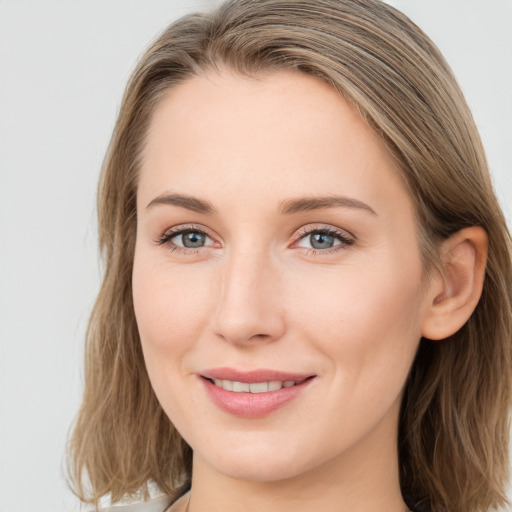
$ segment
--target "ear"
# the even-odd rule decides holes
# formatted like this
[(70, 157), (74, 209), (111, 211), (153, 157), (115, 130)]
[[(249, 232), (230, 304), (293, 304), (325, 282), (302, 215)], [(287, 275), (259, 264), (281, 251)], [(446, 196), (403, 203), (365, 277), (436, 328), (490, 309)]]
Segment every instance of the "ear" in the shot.
[(441, 250), (441, 260), (444, 274), (433, 277), (429, 285), (428, 302), (422, 326), (422, 336), (428, 339), (435, 340), (443, 339), (457, 332), (467, 321), (476, 307), (481, 296), (485, 274), (488, 246), (488, 237), (486, 232), (483, 228), (475, 226), (460, 230), (443, 243)]

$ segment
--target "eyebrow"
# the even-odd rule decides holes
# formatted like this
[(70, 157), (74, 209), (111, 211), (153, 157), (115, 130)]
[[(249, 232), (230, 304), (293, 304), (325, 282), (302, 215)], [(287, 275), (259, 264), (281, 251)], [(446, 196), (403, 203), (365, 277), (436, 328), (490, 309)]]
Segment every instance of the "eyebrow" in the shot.
[[(303, 212), (335, 207), (345, 207), (362, 209), (374, 215), (378, 215), (369, 205), (357, 199), (335, 195), (336, 196), (314, 197), (310, 197), (287, 200), (281, 203), (280, 213), (284, 215), (290, 215)], [(218, 213), (211, 203), (188, 195), (180, 194), (166, 194), (157, 197), (150, 202), (146, 208), (150, 208), (157, 205), (171, 205), (183, 208), (202, 214), (210, 215)]]
[(377, 215), (374, 209), (365, 203), (357, 199), (337, 195), (333, 196), (302, 198), (284, 201), (281, 206), (281, 213), (285, 215), (327, 208), (338, 207), (343, 207), (356, 208), (365, 210), (374, 215)]
[(191, 196), (180, 194), (168, 194), (159, 196), (151, 201), (146, 208), (149, 208), (158, 205), (171, 205), (180, 207), (202, 214), (213, 214), (217, 213), (214, 207), (208, 202)]

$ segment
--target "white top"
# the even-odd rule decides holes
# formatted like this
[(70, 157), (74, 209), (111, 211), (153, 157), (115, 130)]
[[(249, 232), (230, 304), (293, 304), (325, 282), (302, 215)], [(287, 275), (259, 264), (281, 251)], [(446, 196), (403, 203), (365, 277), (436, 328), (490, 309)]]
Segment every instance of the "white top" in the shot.
[(119, 505), (114, 505), (110, 507), (98, 509), (98, 512), (186, 512), (189, 498), (189, 491), (172, 504), (172, 499), (168, 496), (162, 496), (145, 502), (139, 503)]

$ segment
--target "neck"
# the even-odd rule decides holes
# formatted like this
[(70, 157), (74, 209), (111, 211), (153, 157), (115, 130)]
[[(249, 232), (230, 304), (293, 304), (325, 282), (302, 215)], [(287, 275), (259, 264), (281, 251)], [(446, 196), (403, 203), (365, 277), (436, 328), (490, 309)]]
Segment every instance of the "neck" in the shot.
[(401, 495), (399, 481), (396, 424), (383, 424), (362, 439), (348, 450), (322, 464), (288, 478), (275, 481), (246, 481), (217, 471), (214, 466), (194, 453), (193, 474), (189, 512), (240, 512), (262, 512), (317, 512), (321, 510), (327, 512), (406, 512), (407, 508)]

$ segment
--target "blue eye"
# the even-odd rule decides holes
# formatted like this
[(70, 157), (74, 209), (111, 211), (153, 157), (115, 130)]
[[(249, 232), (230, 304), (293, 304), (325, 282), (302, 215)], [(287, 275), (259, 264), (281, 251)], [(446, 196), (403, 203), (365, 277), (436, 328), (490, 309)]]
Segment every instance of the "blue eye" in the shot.
[(340, 244), (340, 241), (333, 236), (328, 234), (322, 233), (316, 233), (309, 235), (309, 242), (314, 249), (328, 249)]
[(199, 249), (201, 248), (215, 245), (215, 242), (201, 229), (194, 227), (184, 227), (182, 228), (172, 229), (163, 234), (158, 240), (159, 245), (164, 245), (168, 244), (173, 250)]
[(323, 252), (329, 252), (329, 248), (335, 250), (354, 244), (354, 240), (343, 232), (327, 228), (323, 228), (319, 229), (310, 229), (301, 236), (295, 246), (311, 249), (316, 253)]
[(184, 231), (172, 237), (171, 239), (175, 245), (187, 248), (197, 248), (205, 246), (208, 238), (206, 234), (202, 232), (198, 231)]

